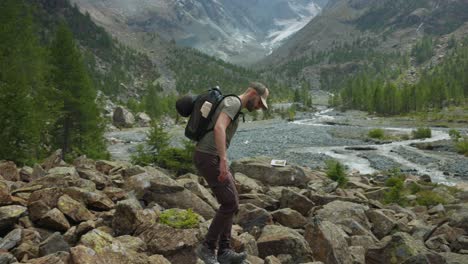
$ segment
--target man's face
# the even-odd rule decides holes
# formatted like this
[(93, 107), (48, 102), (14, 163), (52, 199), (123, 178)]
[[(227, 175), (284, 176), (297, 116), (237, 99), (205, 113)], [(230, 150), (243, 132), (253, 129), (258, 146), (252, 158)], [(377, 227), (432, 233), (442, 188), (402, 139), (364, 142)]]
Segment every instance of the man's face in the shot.
[(263, 104), (262, 104), (260, 96), (258, 94), (254, 94), (256, 95), (254, 96), (247, 101), (246, 107), (249, 112), (250, 112), (261, 109), (263, 108)]

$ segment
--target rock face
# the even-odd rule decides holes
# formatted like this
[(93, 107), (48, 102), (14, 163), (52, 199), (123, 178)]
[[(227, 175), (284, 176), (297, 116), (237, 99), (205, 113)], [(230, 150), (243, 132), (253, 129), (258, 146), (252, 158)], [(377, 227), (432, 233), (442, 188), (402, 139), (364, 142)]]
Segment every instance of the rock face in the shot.
[(305, 187), (311, 179), (308, 177), (303, 169), (297, 166), (289, 165), (282, 167), (276, 168), (271, 166), (268, 160), (258, 159), (242, 159), (244, 160), (234, 161), (231, 166), (233, 170), (237, 173), (238, 172), (244, 174), (265, 184), (273, 186), (290, 186)]
[[(102, 160), (94, 161), (81, 157), (71, 165), (60, 160), (60, 152), (56, 152), (39, 166), (43, 171), (36, 177), (21, 177), (14, 181), (0, 178), (0, 263), (76, 263), (93, 264), (100, 263), (157, 264), (178, 263), (201, 264), (194, 252), (197, 245), (203, 240), (218, 205), (210, 190), (198, 176), (189, 174), (177, 178), (157, 168), (134, 166), (128, 163)], [(402, 207), (394, 204), (386, 205), (366, 197), (364, 193), (384, 187), (369, 180), (364, 184), (355, 179), (348, 187), (339, 188), (319, 171), (308, 181), (311, 172), (298, 167), (274, 168), (261, 161), (248, 162), (248, 168), (256, 168), (249, 171), (245, 168), (240, 178), (239, 195), (240, 203), (231, 232), (231, 244), (234, 251), (247, 251), (249, 264), (282, 263), (292, 264), (301, 263), (464, 263), (468, 249), (468, 206), (455, 198), (451, 203), (443, 205)], [(181, 225), (187, 228), (173, 228), (159, 219), (167, 208), (179, 212), (186, 208), (198, 214), (198, 226)], [(284, 175), (298, 175), (298, 181), (279, 179)], [(10, 172), (18, 171), (15, 164), (7, 163)], [(273, 177), (268, 181), (260, 182), (268, 173)], [(171, 214), (170, 221), (176, 221), (177, 217)], [(438, 193), (444, 188), (437, 186)], [(428, 190), (436, 189), (428, 185)]]
[(127, 128), (132, 127), (135, 123), (135, 119), (132, 113), (130, 112), (126, 109), (120, 106), (114, 110), (114, 111), (112, 119), (113, 119), (113, 123), (116, 127)]

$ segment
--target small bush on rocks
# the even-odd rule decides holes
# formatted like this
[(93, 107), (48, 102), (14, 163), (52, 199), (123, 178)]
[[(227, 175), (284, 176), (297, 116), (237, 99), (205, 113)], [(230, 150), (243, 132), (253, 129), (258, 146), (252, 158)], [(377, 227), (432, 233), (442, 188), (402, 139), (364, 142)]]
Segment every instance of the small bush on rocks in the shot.
[(334, 181), (338, 182), (339, 186), (341, 187), (345, 186), (348, 181), (348, 180), (345, 173), (345, 169), (343, 165), (339, 162), (334, 160), (330, 160), (326, 162), (327, 168), (326, 173), (328, 177)]
[(190, 209), (186, 210), (176, 209), (178, 208), (174, 208), (163, 211), (160, 216), (159, 221), (163, 224), (170, 226), (174, 228), (182, 229), (197, 228), (199, 221), (199, 216)]
[(425, 191), (421, 191), (416, 194), (417, 197), (416, 202), (420, 205), (429, 206), (433, 206), (439, 204), (446, 204), (446, 203), (445, 199), (441, 197), (441, 196), (434, 192), (429, 190), (423, 190)]
[(379, 128), (375, 128), (377, 129), (373, 129), (368, 132), (368, 135), (370, 138), (383, 139), (385, 136), (384, 130)]
[(412, 133), (414, 139), (418, 139), (431, 138), (431, 129), (429, 128), (418, 128), (417, 130), (413, 130)]
[(455, 145), (457, 152), (466, 156), (468, 156), (468, 137), (466, 137), (460, 140), (460, 138), (455, 144)]
[(396, 203), (402, 206), (405, 206), (408, 202), (406, 198), (405, 197), (404, 183), (406, 176), (403, 174), (401, 172), (398, 168), (396, 168), (390, 171), (390, 173), (391, 177), (385, 181), (385, 186), (390, 187), (391, 187), (389, 191), (385, 194), (384, 201), (384, 203), (388, 204), (391, 203)]

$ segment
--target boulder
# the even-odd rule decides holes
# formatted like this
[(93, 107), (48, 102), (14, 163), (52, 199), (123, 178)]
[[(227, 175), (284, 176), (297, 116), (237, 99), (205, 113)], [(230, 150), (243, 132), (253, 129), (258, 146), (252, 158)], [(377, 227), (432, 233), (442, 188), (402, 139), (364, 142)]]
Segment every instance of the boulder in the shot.
[(239, 224), (244, 230), (249, 232), (251, 230), (256, 226), (257, 227), (262, 228), (266, 225), (273, 223), (271, 214), (264, 209), (256, 206), (252, 204), (242, 204), (239, 206), (239, 210), (234, 219), (234, 223)]
[(201, 215), (206, 219), (214, 218), (215, 210), (207, 203), (195, 194), (186, 189), (174, 180), (160, 171), (155, 170), (153, 171), (132, 176), (127, 179), (127, 190), (134, 190), (138, 199), (142, 199), (148, 203), (154, 202), (166, 208), (173, 208), (175, 207), (183, 209), (188, 209), (192, 207), (193, 211)]
[(219, 204), (216, 199), (207, 188), (198, 183), (199, 182), (190, 178), (180, 178), (176, 181), (185, 188), (191, 191), (191, 192), (195, 194), (210, 205), (215, 209), (219, 209)]
[(63, 251), (67, 252), (69, 250), (69, 246), (68, 244), (60, 233), (56, 232), (50, 236), (39, 245), (39, 248), (40, 256), (44, 256), (56, 253), (56, 252)]
[(32, 173), (31, 180), (34, 180), (41, 177), (45, 176), (47, 173), (42, 166), (38, 164), (34, 164), (33, 171)]
[(117, 127), (124, 128), (128, 128), (132, 127), (135, 123), (135, 119), (133, 115), (133, 114), (123, 107), (119, 106), (114, 110), (113, 117), (113, 124)]
[(28, 264), (66, 264), (70, 263), (70, 255), (68, 252), (60, 251), (53, 254), (50, 254), (42, 257), (29, 260), (28, 259)]
[(108, 186), (111, 186), (112, 184), (111, 180), (109, 179), (107, 175), (101, 173), (93, 169), (82, 168), (78, 168), (77, 171), (79, 175), (81, 178), (89, 180), (95, 183), (97, 190), (101, 190)]
[(252, 255), (257, 256), (259, 255), (257, 242), (254, 236), (246, 232), (241, 234), (237, 237), (241, 244), (237, 249), (236, 251), (240, 252), (245, 251), (248, 255)]
[(148, 250), (147, 252), (151, 254), (159, 254), (163, 255), (172, 263), (180, 263), (195, 264), (197, 259), (194, 250), (199, 241), (198, 237), (199, 233), (199, 229), (177, 229), (161, 224), (155, 224), (140, 234), (139, 237), (146, 243)]
[(239, 203), (242, 204), (250, 203), (270, 211), (278, 209), (279, 207), (280, 202), (277, 200), (268, 195), (263, 194), (259, 193), (250, 193), (246, 194), (240, 194), (239, 197)]
[(336, 264), (349, 264), (353, 263), (351, 255), (346, 239), (347, 236), (340, 227), (328, 221), (321, 221), (317, 218), (314, 218), (311, 223), (307, 224), (306, 227), (304, 237), (308, 242), (313, 253), (314, 259), (325, 263)]
[(261, 235), (257, 241), (260, 258), (265, 258), (271, 255), (288, 254), (292, 256), (294, 263), (307, 262), (313, 260), (311, 251), (308, 243), (301, 234), (291, 228), (274, 225), (266, 225), (263, 229)]
[(28, 166), (23, 166), (19, 172), (20, 178), (21, 181), (25, 182), (29, 182), (33, 180), (33, 168), (32, 168)]
[(96, 217), (81, 203), (73, 199), (69, 196), (68, 195), (64, 195), (59, 198), (57, 205), (58, 209), (67, 216), (71, 218), (72, 220), (76, 222), (80, 222), (90, 220), (94, 220)]
[(5, 264), (11, 264), (16, 263), (18, 262), (16, 258), (11, 254), (7, 252), (0, 252), (0, 263)]
[(380, 264), (401, 263), (411, 258), (428, 252), (424, 244), (421, 240), (416, 240), (410, 234), (399, 232), (394, 234), (388, 239), (379, 247), (373, 248), (369, 248), (366, 254), (366, 263), (371, 264)]
[(288, 208), (285, 208), (274, 211), (271, 214), (275, 222), (277, 222), (284, 226), (291, 228), (304, 228), (307, 222), (307, 219), (302, 215), (298, 212), (292, 209)]
[(21, 241), (22, 233), (22, 229), (18, 229), (18, 228), (10, 232), (2, 239), (0, 239), (0, 250), (4, 250), (8, 251), (13, 248)]
[(323, 208), (317, 211), (316, 215), (320, 220), (324, 220), (329, 221), (335, 224), (341, 224), (339, 223), (346, 219), (351, 219), (355, 221), (365, 228), (370, 230), (371, 226), (366, 216), (366, 212), (370, 207), (363, 205), (349, 202), (341, 201), (333, 201), (323, 206)]
[[(40, 202), (42, 204), (41, 207), (46, 206), (50, 208), (53, 208), (57, 206), (58, 200), (63, 194), (62, 189), (60, 188), (46, 188), (44, 189), (40, 189), (32, 192), (28, 200), (28, 207), (31, 212), (36, 210), (33, 208), (33, 204), (36, 204), (36, 202)], [(34, 216), (31, 220), (35, 221)], [(41, 187), (43, 186), (41, 185), (37, 185)]]
[(308, 182), (312, 179), (302, 168), (294, 165), (287, 165), (284, 167), (274, 167), (270, 165), (270, 160), (257, 158), (249, 158), (233, 161), (231, 167), (237, 173), (242, 173), (267, 185), (278, 186), (289, 186), (306, 187)]
[(12, 181), (19, 181), (20, 179), (20, 175), (17, 168), (15, 163), (11, 161), (0, 161), (0, 176), (2, 176), (5, 180)]
[(297, 211), (302, 214), (302, 215), (307, 216), (309, 211), (314, 205), (314, 203), (308, 198), (304, 195), (298, 193), (288, 189), (283, 189), (282, 191), (282, 195), (280, 201), (280, 207), (283, 208), (290, 208)]
[(235, 179), (238, 184), (239, 192), (240, 193), (262, 193), (264, 189), (264, 187), (257, 181), (249, 177), (242, 173), (235, 173)]
[(44, 216), (40, 218), (39, 223), (40, 226), (53, 230), (61, 231), (62, 232), (66, 232), (70, 227), (70, 225), (68, 221), (64, 215), (59, 209), (55, 208), (53, 208), (53, 209), (47, 212)]
[(157, 216), (155, 212), (151, 210), (147, 209), (143, 210), (137, 200), (131, 199), (127, 200), (119, 201), (117, 204), (115, 213), (112, 221), (112, 225), (114, 232), (118, 235), (129, 235), (138, 234), (142, 232), (148, 228), (156, 222)]
[(8, 205), (12, 203), (12, 198), (10, 194), (10, 188), (8, 184), (4, 181), (0, 180), (0, 206), (3, 205)]
[(396, 221), (395, 219), (384, 214), (381, 210), (377, 210), (371, 209), (366, 212), (366, 214), (368, 218), (372, 224), (372, 230), (374, 234), (375, 234), (377, 238), (381, 239), (390, 233), (396, 225)]
[(143, 112), (140, 112), (136, 114), (136, 119), (140, 127), (149, 127), (151, 124), (151, 117), (147, 114)]
[(0, 207), (0, 234), (9, 229), (14, 225), (17, 221), (27, 210), (27, 208), (23, 206), (15, 205), (7, 205), (9, 206), (4, 206)]
[(47, 171), (54, 167), (59, 166), (65, 163), (62, 159), (62, 150), (60, 149), (58, 149), (47, 158), (44, 161), (41, 165), (44, 170)]

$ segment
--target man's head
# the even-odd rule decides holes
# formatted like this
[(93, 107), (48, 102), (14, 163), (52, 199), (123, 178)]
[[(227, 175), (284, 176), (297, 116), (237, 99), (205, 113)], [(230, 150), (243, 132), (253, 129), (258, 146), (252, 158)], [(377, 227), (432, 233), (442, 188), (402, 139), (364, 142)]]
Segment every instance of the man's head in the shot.
[(268, 94), (269, 96), (269, 91), (267, 87), (263, 84), (259, 82), (251, 82), (246, 92), (247, 96), (248, 95), (246, 104), (246, 108), (247, 108), (249, 112), (256, 110), (263, 109), (268, 109), (267, 100)]

